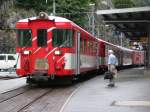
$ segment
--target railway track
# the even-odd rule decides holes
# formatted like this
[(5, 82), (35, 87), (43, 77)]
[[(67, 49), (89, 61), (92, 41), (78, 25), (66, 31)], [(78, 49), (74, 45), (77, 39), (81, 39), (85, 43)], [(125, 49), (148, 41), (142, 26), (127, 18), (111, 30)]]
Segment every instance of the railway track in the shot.
[(36, 87), (32, 87), (26, 86), (12, 91), (1, 94), (0, 95), (0, 111), (3, 112), (44, 112), (59, 112), (61, 108), (67, 99), (78, 86), (77, 85), (79, 84), (71, 86), (53, 87), (55, 88), (47, 87), (41, 87), (43, 88)]
[(27, 86), (23, 87), (13, 90), (0, 94), (0, 103), (1, 103), (12, 98), (24, 93), (25, 92), (29, 90), (29, 88), (30, 87)]

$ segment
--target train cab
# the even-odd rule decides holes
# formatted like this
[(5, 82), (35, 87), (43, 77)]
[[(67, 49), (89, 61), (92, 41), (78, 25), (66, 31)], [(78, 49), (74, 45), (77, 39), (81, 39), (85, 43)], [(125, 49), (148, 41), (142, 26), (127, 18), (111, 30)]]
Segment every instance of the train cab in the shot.
[(74, 48), (75, 43), (73, 39), (74, 39), (74, 31), (70, 25), (70, 21), (64, 18), (51, 16), (48, 16), (44, 13), (40, 13), (39, 17), (34, 17), (18, 21), (16, 25), (17, 33), (17, 40), (18, 44), (16, 50), (19, 54), (19, 59), (20, 61), (18, 62), (16, 71), (18, 75), (24, 76), (31, 75), (38, 73), (53, 75), (56, 74), (58, 75), (73, 74), (74, 70), (70, 63), (66, 58), (71, 58), (71, 53), (75, 51)]

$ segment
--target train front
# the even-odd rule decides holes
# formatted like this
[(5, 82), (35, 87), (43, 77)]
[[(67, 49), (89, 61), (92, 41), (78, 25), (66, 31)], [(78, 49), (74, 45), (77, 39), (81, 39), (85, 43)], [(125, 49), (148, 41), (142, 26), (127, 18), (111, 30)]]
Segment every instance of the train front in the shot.
[[(56, 24), (56, 19), (54, 18), (51, 19), (46, 13), (40, 13), (38, 17), (35, 17), (18, 21), (16, 25), (17, 33), (17, 38), (18, 44), (16, 50), (17, 53), (19, 53), (18, 61), (16, 69), (17, 74), (20, 76), (27, 76), (27, 82), (41, 81), (46, 80), (46, 81), (50, 79), (56, 79), (56, 77), (63, 77), (70, 78), (70, 75), (73, 74), (73, 70), (67, 68), (65, 64), (65, 58), (66, 52), (68, 53), (73, 52), (73, 30), (69, 28), (70, 26), (68, 21), (60, 22), (57, 23), (59, 24)], [(61, 21), (60, 19), (57, 19), (57, 21)]]

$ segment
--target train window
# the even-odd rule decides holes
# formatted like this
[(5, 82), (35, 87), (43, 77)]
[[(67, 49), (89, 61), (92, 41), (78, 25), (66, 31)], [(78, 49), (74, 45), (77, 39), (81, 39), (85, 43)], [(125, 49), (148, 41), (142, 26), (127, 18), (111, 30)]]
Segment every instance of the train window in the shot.
[(88, 48), (87, 52), (90, 53), (90, 41), (87, 41), (87, 50)]
[(91, 53), (93, 53), (93, 41), (91, 39), (90, 45)]
[(84, 40), (84, 52), (86, 52), (87, 48), (87, 42), (85, 38)]
[(48, 45), (47, 44), (47, 30), (45, 29), (38, 29), (37, 34), (37, 45), (41, 47), (44, 46)]
[(83, 40), (81, 36), (80, 41), (80, 52), (83, 53)]
[(32, 44), (32, 31), (29, 29), (18, 29), (17, 31), (18, 45), (20, 47), (30, 47)]
[(95, 47), (94, 45), (95, 52), (96, 54), (98, 47), (98, 45), (96, 41), (95, 43)]
[(52, 32), (52, 43), (53, 47), (72, 47), (73, 45), (73, 37), (74, 33), (73, 30), (67, 29), (54, 29)]

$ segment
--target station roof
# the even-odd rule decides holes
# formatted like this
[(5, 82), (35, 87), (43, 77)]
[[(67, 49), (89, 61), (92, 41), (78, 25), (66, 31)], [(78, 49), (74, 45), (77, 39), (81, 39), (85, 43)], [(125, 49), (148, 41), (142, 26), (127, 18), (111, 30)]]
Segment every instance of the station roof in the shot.
[(116, 27), (116, 31), (124, 32), (126, 36), (127, 37), (131, 39), (132, 40), (138, 40), (140, 36), (141, 37), (147, 37), (148, 35), (148, 30), (147, 32), (148, 24), (150, 28), (150, 7), (138, 7), (136, 8), (132, 8), (116, 9), (102, 10), (98, 10), (97, 9), (96, 14), (99, 15), (103, 16), (104, 20), (105, 23), (108, 24), (112, 24)]

